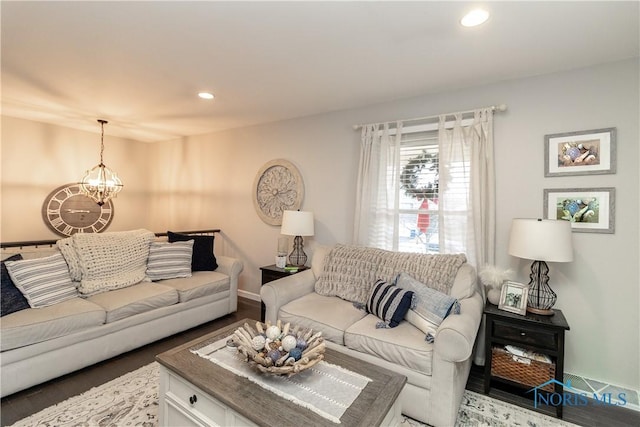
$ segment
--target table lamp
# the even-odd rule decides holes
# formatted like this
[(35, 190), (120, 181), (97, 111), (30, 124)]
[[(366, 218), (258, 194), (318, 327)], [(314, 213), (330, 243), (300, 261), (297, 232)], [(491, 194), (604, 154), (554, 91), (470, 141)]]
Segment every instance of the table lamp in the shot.
[(285, 210), (283, 214), (281, 230), (281, 234), (286, 235), (294, 236), (294, 243), (292, 252), (289, 255), (289, 263), (292, 265), (301, 266), (305, 265), (308, 256), (304, 253), (303, 246), (303, 240), (302, 236), (314, 236), (314, 221), (312, 212), (302, 211), (295, 211)]
[(511, 256), (532, 260), (527, 307), (527, 311), (535, 314), (546, 315), (551, 315), (555, 313), (551, 309), (556, 302), (557, 296), (548, 284), (549, 278), (548, 274), (549, 270), (547, 262), (573, 262), (572, 234), (570, 222), (559, 220), (527, 219), (513, 219), (511, 228), (508, 252)]

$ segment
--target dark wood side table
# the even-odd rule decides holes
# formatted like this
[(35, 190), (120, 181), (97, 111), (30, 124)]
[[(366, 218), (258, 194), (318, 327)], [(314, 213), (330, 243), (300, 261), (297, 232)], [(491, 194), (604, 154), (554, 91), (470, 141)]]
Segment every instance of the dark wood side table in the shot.
[[(489, 393), (492, 381), (504, 383), (530, 390), (547, 381), (556, 379), (553, 383), (553, 393), (558, 393), (562, 397), (563, 389), (565, 333), (570, 328), (561, 310), (554, 310), (554, 316), (545, 316), (528, 313), (524, 316), (501, 310), (495, 305), (487, 303), (484, 310), (486, 316), (485, 349), (484, 392)], [(498, 368), (497, 359), (492, 361), (494, 347), (498, 348), (511, 345), (549, 356), (555, 366), (555, 374), (534, 384), (527, 384), (515, 375), (509, 378), (503, 373), (499, 376), (495, 375)], [(556, 399), (547, 399), (554, 403), (556, 410), (556, 417), (562, 418), (563, 401)], [(519, 365), (516, 370), (526, 370), (528, 365)], [(532, 363), (533, 369), (539, 365)], [(548, 390), (552, 387), (548, 385)]]
[[(288, 271), (282, 268), (277, 267), (273, 263), (272, 265), (260, 267), (262, 274), (261, 286), (272, 281), (294, 274), (301, 272), (310, 268), (306, 266), (300, 266), (297, 271), (293, 272)], [(261, 301), (261, 321), (264, 322), (265, 318), (266, 306)]]

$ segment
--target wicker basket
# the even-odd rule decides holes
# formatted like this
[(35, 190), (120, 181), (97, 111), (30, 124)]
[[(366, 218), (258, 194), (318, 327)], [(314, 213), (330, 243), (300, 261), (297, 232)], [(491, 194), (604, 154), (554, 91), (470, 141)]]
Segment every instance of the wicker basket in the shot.
[[(533, 359), (529, 359), (530, 363), (523, 363), (514, 360), (512, 355), (503, 348), (499, 347), (492, 347), (491, 370), (491, 375), (525, 385), (535, 387), (548, 381), (555, 378), (555, 364), (542, 362)], [(552, 393), (554, 389), (553, 384), (549, 384), (541, 389)], [(523, 357), (518, 357), (522, 359), (528, 359)]]

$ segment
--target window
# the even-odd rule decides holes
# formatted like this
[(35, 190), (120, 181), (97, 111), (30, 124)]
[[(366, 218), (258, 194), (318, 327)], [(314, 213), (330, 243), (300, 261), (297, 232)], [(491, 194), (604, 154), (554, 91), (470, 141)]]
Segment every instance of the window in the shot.
[(388, 169), (391, 173), (397, 169), (400, 174), (396, 190), (398, 203), (396, 207), (398, 219), (398, 229), (397, 238), (392, 249), (406, 252), (433, 253), (439, 253), (438, 208), (439, 163), (437, 132), (420, 132), (410, 133), (405, 131), (401, 137), (400, 142), (399, 168), (389, 164)]
[[(464, 112), (438, 116), (438, 122), (405, 126), (402, 121), (363, 125), (361, 135), (361, 153), (358, 171), (353, 243), (383, 249), (424, 253), (465, 253), (471, 265), (481, 265), (494, 262), (495, 244), (495, 193), (493, 161), (492, 111), (490, 107), (472, 111), (473, 118), (463, 119)], [(410, 119), (410, 121), (426, 121), (432, 118)]]

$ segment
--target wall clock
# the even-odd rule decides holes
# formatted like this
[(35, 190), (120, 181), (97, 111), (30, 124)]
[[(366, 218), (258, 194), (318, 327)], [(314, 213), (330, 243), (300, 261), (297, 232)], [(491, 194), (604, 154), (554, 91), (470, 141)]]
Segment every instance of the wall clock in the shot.
[(298, 170), (291, 162), (281, 159), (276, 159), (265, 164), (258, 172), (254, 181), (253, 200), (256, 211), (261, 219), (266, 223), (272, 225), (281, 225), (283, 212), (286, 210), (297, 210), (300, 208), (304, 194), (304, 186), (301, 175)]
[(62, 236), (70, 236), (76, 233), (98, 233), (104, 231), (110, 224), (114, 215), (114, 208), (111, 200), (100, 206), (90, 198), (81, 193), (80, 184), (66, 184), (55, 189), (47, 196), (42, 207), (42, 214), (45, 224), (55, 233)]

